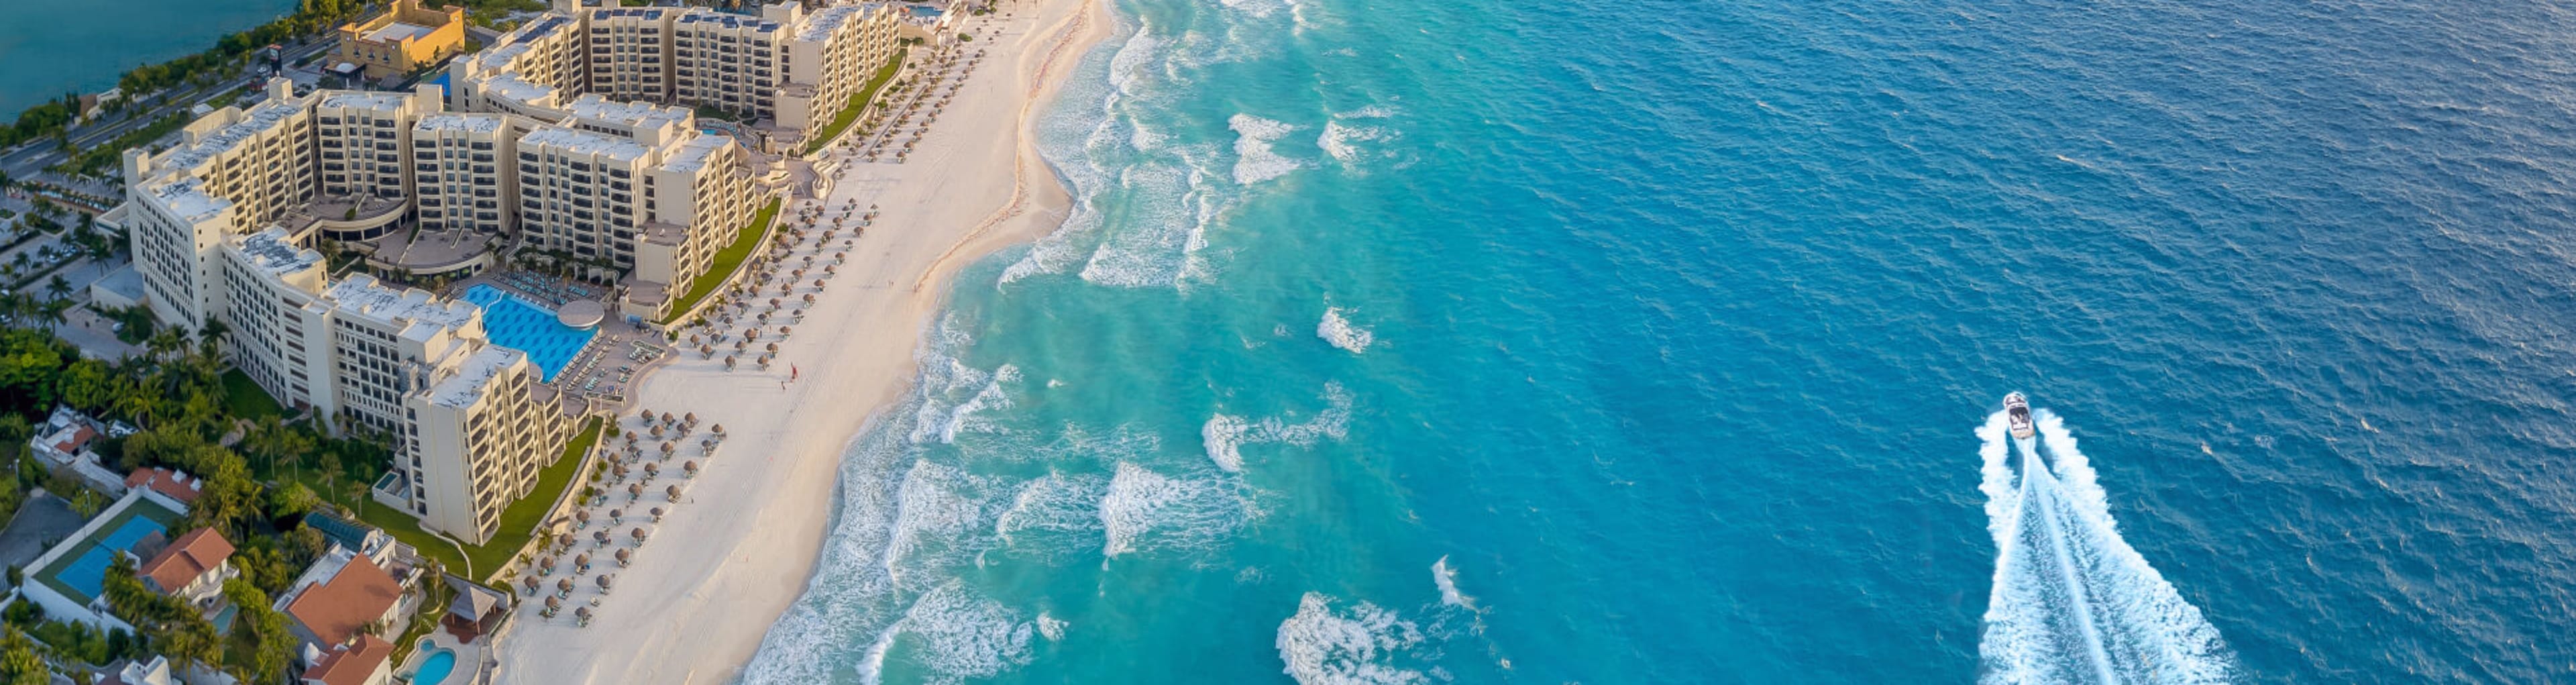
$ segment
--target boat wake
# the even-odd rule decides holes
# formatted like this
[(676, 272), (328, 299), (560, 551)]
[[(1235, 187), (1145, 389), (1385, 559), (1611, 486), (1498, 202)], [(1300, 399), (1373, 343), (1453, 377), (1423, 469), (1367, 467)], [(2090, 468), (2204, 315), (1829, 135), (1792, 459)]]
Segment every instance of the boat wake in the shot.
[[(2235, 668), (2220, 633), (2118, 534), (2095, 475), (2060, 418), (2044, 410), (2036, 411), (2036, 440), (2012, 440), (2005, 412), (1995, 412), (1979, 430), (1989, 526), (1999, 553), (1980, 648), (1980, 683), (1988, 685), (2095, 683), (2103, 685), (2130, 683), (2193, 684), (2230, 682)], [(2012, 461), (2019, 456), (2019, 478)]]

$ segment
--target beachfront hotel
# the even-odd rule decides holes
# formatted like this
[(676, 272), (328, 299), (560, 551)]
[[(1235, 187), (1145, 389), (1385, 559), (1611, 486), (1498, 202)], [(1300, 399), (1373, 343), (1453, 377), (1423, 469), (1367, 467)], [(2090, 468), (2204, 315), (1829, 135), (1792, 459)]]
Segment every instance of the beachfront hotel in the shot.
[(585, 93), (624, 102), (649, 102), (708, 111), (745, 123), (769, 153), (799, 149), (847, 107), (871, 75), (893, 58), (902, 12), (892, 6), (846, 4), (808, 11), (802, 3), (764, 5), (757, 17), (699, 8), (582, 8), (576, 0), (555, 0), (553, 10), (502, 37), (494, 46), (460, 61), (451, 74), (460, 108), (544, 117), (564, 114)]
[(335, 66), (346, 65), (362, 70), (366, 78), (377, 79), (410, 74), (464, 49), (466, 20), (464, 8), (449, 6), (429, 10), (417, 0), (395, 0), (385, 13), (338, 27), (338, 41), (330, 58)]
[[(374, 498), (460, 540), (478, 544), (496, 535), (500, 511), (527, 495), (590, 407), (590, 392), (555, 387), (551, 374), (591, 340), (586, 331), (555, 339), (496, 340), (486, 317), (556, 318), (498, 291), (452, 298), (378, 279), (463, 278), (494, 268), (533, 263), (603, 284), (595, 305), (566, 301), (565, 329), (595, 325), (604, 311), (638, 323), (678, 320), (687, 296), (788, 180), (778, 149), (800, 149), (893, 53), (899, 11), (884, 6), (772, 4), (755, 16), (676, 8), (588, 8), (560, 0), (554, 8), (453, 65), (453, 91), (430, 84), (409, 92), (318, 91), (298, 96), (286, 80), (272, 80), (256, 104), (215, 110), (182, 128), (180, 144), (166, 151), (127, 150), (123, 159), (127, 201), (101, 217), (102, 225), (128, 233), (143, 302), (161, 321), (194, 330), (219, 321), (230, 332), (224, 349), (238, 368), (282, 403), (328, 417), (334, 431), (364, 430), (393, 437), (395, 462)], [(396, 25), (426, 41), (444, 29), (399, 4), (387, 16), (343, 27), (344, 48)], [(336, 248), (363, 258), (335, 269), (324, 253)], [(701, 111), (748, 123), (700, 121)], [(396, 57), (430, 43), (406, 43)]]

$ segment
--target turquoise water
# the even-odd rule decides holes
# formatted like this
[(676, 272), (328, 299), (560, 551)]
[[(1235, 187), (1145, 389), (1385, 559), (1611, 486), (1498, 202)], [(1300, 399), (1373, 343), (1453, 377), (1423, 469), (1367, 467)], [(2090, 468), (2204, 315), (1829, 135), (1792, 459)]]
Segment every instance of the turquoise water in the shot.
[(456, 655), (452, 650), (438, 649), (429, 655), (415, 673), (411, 681), (417, 685), (436, 685), (445, 681), (455, 667)]
[(55, 574), (55, 578), (87, 598), (99, 597), (103, 591), (104, 576), (108, 568), (117, 556), (133, 548), (136, 543), (156, 533), (165, 533), (167, 529), (156, 521), (138, 516), (128, 520), (104, 536)]
[(493, 343), (525, 352), (542, 371), (544, 380), (549, 381), (584, 348), (597, 333), (596, 328), (576, 328), (563, 325), (554, 312), (528, 302), (522, 298), (488, 285), (477, 284), (467, 290), (464, 299), (485, 309), (485, 330)]
[(11, 121), (25, 107), (72, 92), (95, 93), (115, 86), (118, 77), (136, 66), (163, 61), (208, 49), (223, 35), (253, 28), (294, 10), (295, 3), (278, 0), (83, 0), (79, 2), (0, 2), (0, 121)]
[[(2004, 4), (1928, 1), (1358, 3), (1350, 0), (1116, 0), (1124, 30), (1088, 58), (1043, 124), (1044, 147), (1079, 199), (1058, 233), (969, 268), (923, 344), (918, 392), (854, 442), (823, 559), (744, 674), (745, 683), (1627, 683), (2556, 682), (2576, 663), (2576, 498), (2566, 458), (2576, 447), (2576, 193), (2576, 89), (2564, 7), (2530, 2)], [(2027, 443), (2004, 438), (1996, 401), (2009, 390), (2030, 392), (2041, 434)]]

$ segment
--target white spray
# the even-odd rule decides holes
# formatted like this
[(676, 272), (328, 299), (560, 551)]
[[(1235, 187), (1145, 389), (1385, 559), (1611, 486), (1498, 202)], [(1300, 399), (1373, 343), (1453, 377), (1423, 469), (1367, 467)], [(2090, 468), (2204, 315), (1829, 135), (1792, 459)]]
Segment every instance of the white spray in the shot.
[[(2034, 683), (2154, 683), (2197, 684), (2230, 682), (2234, 668), (2219, 632), (2119, 535), (2093, 471), (2060, 418), (2042, 410), (2034, 413), (2039, 436), (2031, 442), (2007, 438), (2007, 418), (1998, 411), (1978, 430), (1989, 526), (1999, 553), (1980, 649), (1982, 684), (1991, 685)], [(2016, 451), (2022, 459), (2018, 483), (2011, 462)]]

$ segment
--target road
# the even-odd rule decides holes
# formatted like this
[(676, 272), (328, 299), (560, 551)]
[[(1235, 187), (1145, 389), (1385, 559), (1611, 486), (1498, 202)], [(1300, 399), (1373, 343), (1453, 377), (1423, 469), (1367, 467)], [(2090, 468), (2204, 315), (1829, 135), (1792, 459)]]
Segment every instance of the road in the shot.
[[(147, 109), (130, 109), (113, 119), (80, 127), (72, 132), (71, 141), (76, 148), (86, 148), (112, 141), (115, 137), (150, 123), (173, 111), (184, 111), (196, 105), (224, 97), (241, 88), (257, 86), (265, 77), (252, 77), (238, 80), (230, 80), (208, 88), (177, 96)], [(15, 179), (31, 179), (64, 157), (58, 145), (46, 138), (0, 153), (0, 171)], [(290, 63), (312, 54), (330, 49), (334, 43), (326, 40), (313, 40), (289, 49), (285, 59)]]

